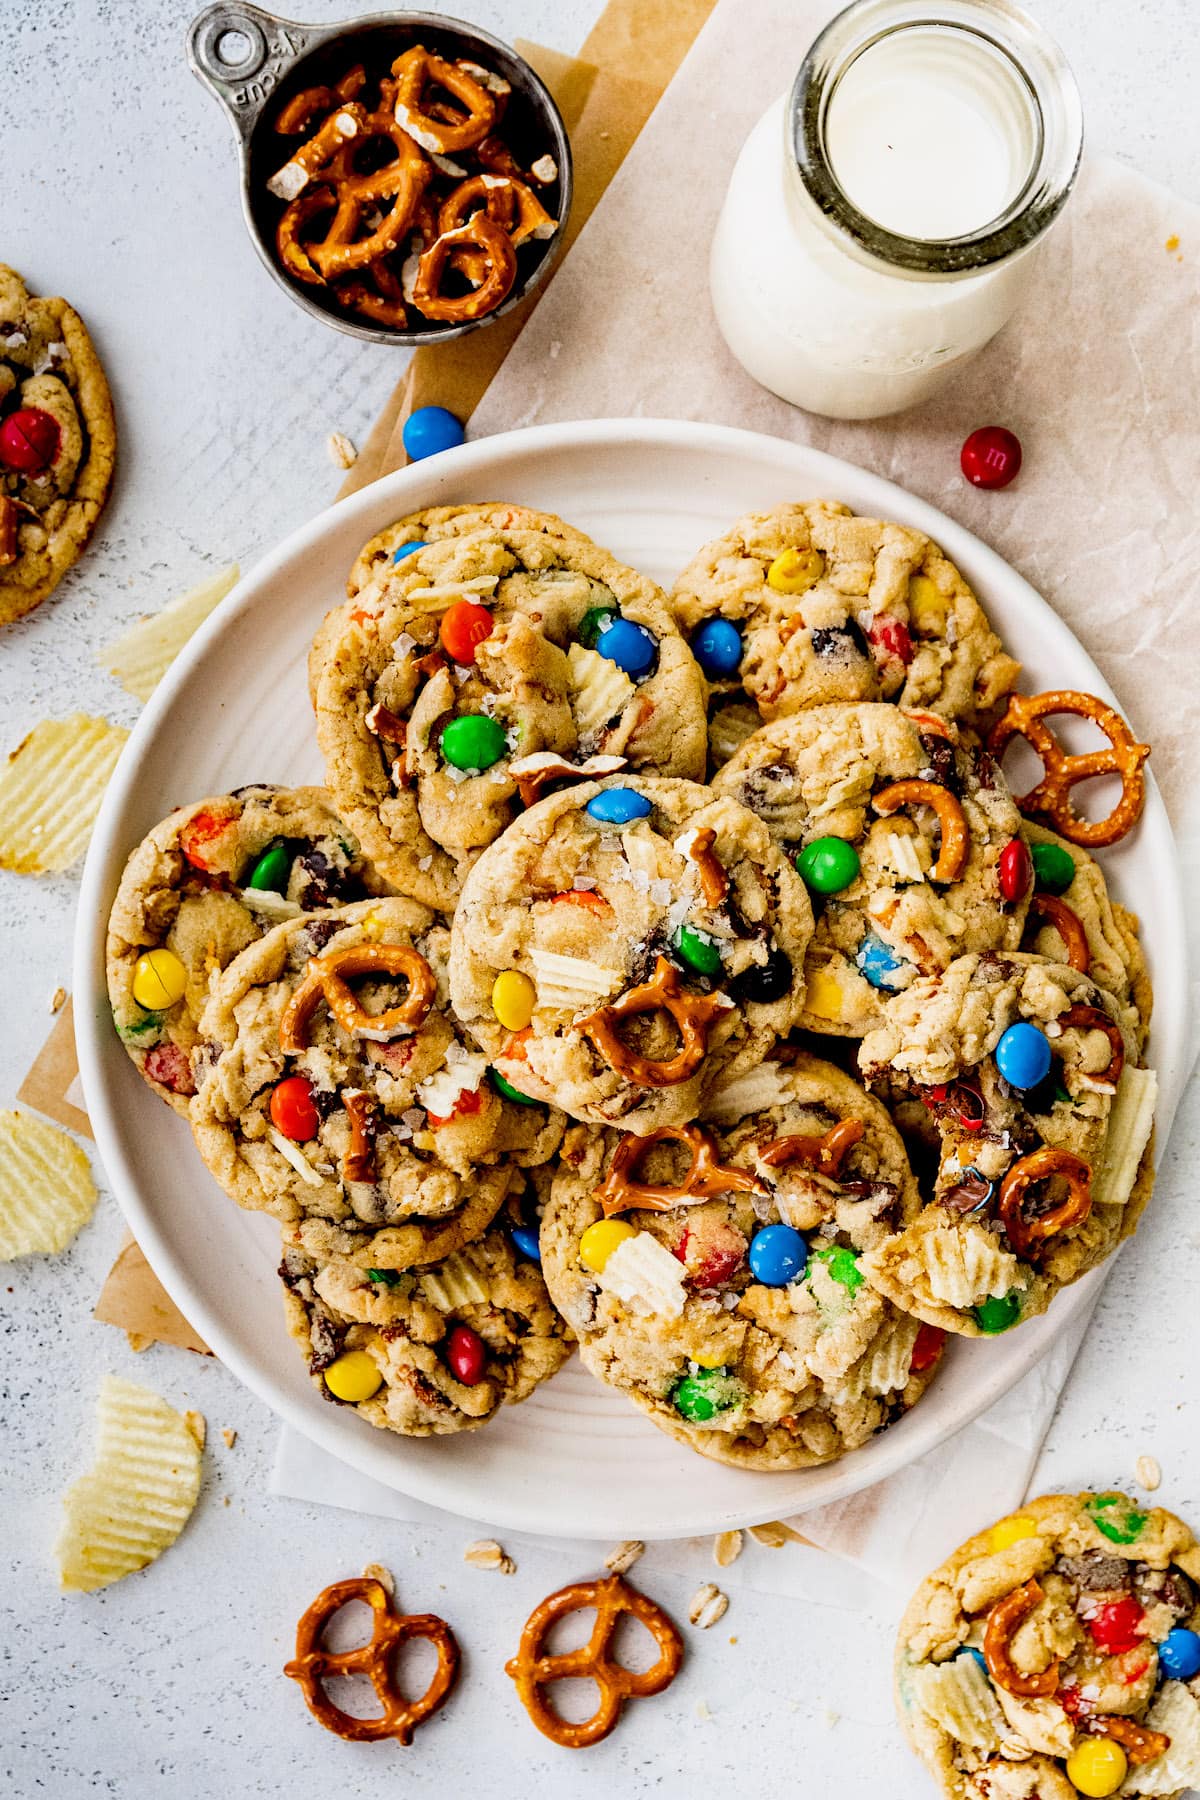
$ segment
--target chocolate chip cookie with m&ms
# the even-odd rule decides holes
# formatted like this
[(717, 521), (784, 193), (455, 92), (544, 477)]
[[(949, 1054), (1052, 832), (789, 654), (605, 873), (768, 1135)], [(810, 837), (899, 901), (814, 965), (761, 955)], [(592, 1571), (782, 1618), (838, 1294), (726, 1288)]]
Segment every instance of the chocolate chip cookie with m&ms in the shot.
[(1116, 1794), (1174, 1800), (1200, 1785), (1200, 1549), (1187, 1525), (1165, 1509), (1140, 1505), (1120, 1492), (1038, 1497), (963, 1544), (921, 1584), (903, 1615), (894, 1660), (894, 1697), (905, 1736), (949, 1800), (1101, 1800)]

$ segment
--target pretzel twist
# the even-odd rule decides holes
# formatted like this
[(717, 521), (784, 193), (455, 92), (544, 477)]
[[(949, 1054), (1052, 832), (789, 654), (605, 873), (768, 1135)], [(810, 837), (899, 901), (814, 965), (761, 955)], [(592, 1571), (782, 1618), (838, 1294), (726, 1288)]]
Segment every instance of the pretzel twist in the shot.
[(341, 1099), (350, 1120), (351, 1130), (350, 1145), (342, 1163), (342, 1178), (348, 1183), (374, 1182), (376, 1170), (372, 1124), (376, 1107), (375, 1098), (364, 1089), (343, 1089)]
[(600, 779), (625, 767), (627, 759), (622, 756), (603, 755), (590, 757), (581, 763), (571, 763), (550, 750), (531, 753), (509, 765), (509, 772), (515, 780), (522, 804), (527, 808), (537, 803), (544, 788), (558, 782)]
[(710, 909), (719, 906), (728, 892), (729, 881), (726, 869), (715, 852), (716, 832), (710, 826), (687, 831), (677, 840), (674, 847), (696, 868), (706, 904)]
[[(664, 1212), (682, 1204), (691, 1204), (730, 1192), (768, 1194), (767, 1184), (749, 1171), (721, 1164), (711, 1135), (697, 1124), (684, 1127), (664, 1126), (645, 1136), (629, 1133), (623, 1136), (615, 1149), (605, 1181), (595, 1192), (606, 1218), (632, 1208)], [(690, 1149), (692, 1160), (680, 1183), (673, 1185), (639, 1182), (637, 1172), (645, 1155), (656, 1143), (677, 1142)]]
[(1126, 1750), (1129, 1763), (1134, 1766), (1142, 1765), (1164, 1754), (1170, 1746), (1171, 1740), (1168, 1735), (1149, 1728), (1128, 1717), (1111, 1715), (1096, 1715), (1087, 1721), (1086, 1730), (1088, 1734), (1103, 1736), (1118, 1743)]
[[(1010, 695), (1006, 709), (989, 736), (989, 748), (999, 759), (1014, 736), (1023, 736), (1043, 762), (1043, 778), (1016, 802), (1022, 812), (1047, 820), (1059, 835), (1080, 846), (1104, 847), (1120, 840), (1139, 819), (1145, 800), (1144, 764), (1151, 747), (1137, 742), (1119, 713), (1096, 696), (1071, 690), (1051, 690), (1035, 696)], [(1099, 821), (1088, 821), (1075, 811), (1070, 795), (1074, 785), (1104, 774), (1119, 774), (1122, 785), (1121, 797), (1111, 813)], [(1046, 716), (1065, 713), (1089, 719), (1111, 740), (1106, 748), (1082, 754), (1068, 754), (1043, 720)]]
[[(683, 1660), (683, 1640), (674, 1623), (657, 1604), (615, 1575), (571, 1584), (542, 1600), (525, 1624), (516, 1656), (506, 1664), (506, 1673), (515, 1681), (518, 1695), (538, 1730), (561, 1747), (582, 1748), (599, 1742), (615, 1728), (626, 1699), (659, 1694), (674, 1680)], [(650, 1632), (660, 1651), (655, 1663), (645, 1671), (631, 1671), (610, 1655), (610, 1645), (623, 1612), (632, 1615)], [(586, 1677), (595, 1683), (599, 1697), (597, 1711), (581, 1723), (566, 1721), (550, 1704), (543, 1690), (557, 1680)], [(574, 1611), (595, 1608), (595, 1622), (588, 1641), (576, 1650), (558, 1654), (547, 1654), (542, 1647), (557, 1621)]]
[(1036, 893), (1030, 898), (1028, 916), (1031, 920), (1039, 919), (1056, 930), (1063, 941), (1069, 966), (1085, 974), (1090, 967), (1091, 953), (1085, 928), (1077, 913), (1058, 897), (1047, 894)]
[[(516, 278), (517, 266), (514, 242), (503, 227), (482, 211), (452, 231), (442, 232), (421, 255), (412, 292), (413, 303), (425, 317), (444, 322), (468, 322), (495, 310), (511, 290)], [(448, 259), (464, 250), (478, 250), (486, 259), (486, 265), (470, 265), (470, 270), (481, 277), (468, 293), (456, 296), (442, 293), (441, 284)]]
[[(458, 64), (452, 63), (416, 44), (393, 61), (392, 73), (395, 78), (395, 117), (399, 124), (424, 148), (443, 156), (476, 147), (489, 133), (497, 119), (497, 104), (491, 93)], [(449, 120), (443, 116), (449, 109), (441, 105), (436, 112), (422, 104), (427, 85), (434, 84), (453, 97), (464, 108), (463, 115)]]
[(274, 128), (280, 135), (296, 135), (304, 131), (316, 116), (357, 98), (366, 83), (366, 68), (360, 64), (353, 66), (334, 86), (318, 85), (302, 90), (286, 103), (276, 118)]
[[(304, 976), (282, 1013), (279, 1029), (280, 1048), (289, 1055), (308, 1048), (308, 1027), (322, 997), (339, 1025), (350, 1037), (364, 1036), (381, 1041), (421, 1024), (436, 996), (436, 979), (426, 959), (408, 946), (365, 943), (328, 950), (308, 963)], [(376, 1015), (365, 1011), (348, 985), (348, 978), (366, 975), (405, 976), (409, 985), (404, 1001)]]
[[(1028, 1260), (1039, 1244), (1088, 1218), (1092, 1205), (1089, 1165), (1067, 1151), (1044, 1146), (1018, 1160), (1007, 1172), (1001, 1184), (998, 1205), (999, 1216), (1015, 1254)], [(1067, 1198), (1040, 1216), (1031, 1220), (1024, 1219), (1022, 1207), (1029, 1188), (1054, 1176), (1060, 1176), (1068, 1186)]]
[(1045, 1670), (1036, 1674), (1022, 1674), (1011, 1661), (1010, 1642), (1019, 1627), (1044, 1597), (1044, 1591), (1036, 1578), (1032, 1578), (996, 1602), (988, 1612), (984, 1635), (983, 1654), (993, 1681), (1008, 1692), (1019, 1697), (1038, 1698), (1051, 1696), (1058, 1688), (1059, 1666), (1057, 1659)]
[[(362, 138), (342, 146), (322, 178), (334, 188), (338, 210), (323, 242), (311, 246), (309, 257), (326, 281), (354, 272), (369, 270), (375, 274), (382, 259), (401, 247), (412, 229), (417, 206), (434, 172), (429, 161), (384, 106), (364, 118)], [(379, 170), (357, 173), (355, 160), (364, 139), (385, 138), (395, 147), (396, 157)], [(360, 236), (366, 220), (386, 207), (385, 215), (375, 228)]]
[[(461, 1655), (454, 1634), (446, 1622), (434, 1615), (408, 1615), (394, 1612), (387, 1591), (378, 1579), (363, 1577), (344, 1580), (327, 1587), (306, 1610), (297, 1626), (295, 1657), (285, 1665), (284, 1673), (299, 1683), (309, 1710), (324, 1728), (350, 1741), (377, 1741), (391, 1737), (408, 1746), (415, 1728), (444, 1704), (457, 1679)], [(416, 1700), (408, 1700), (397, 1687), (392, 1670), (397, 1649), (413, 1639), (426, 1639), (434, 1645), (438, 1663), (426, 1691)], [(334, 1652), (321, 1648), (321, 1636), (334, 1615), (348, 1603), (366, 1601), (373, 1613), (372, 1636), (367, 1643), (349, 1651)], [(382, 1707), (381, 1717), (360, 1717), (344, 1712), (330, 1700), (323, 1685), (326, 1678), (365, 1673)]]
[(1124, 1067), (1125, 1053), (1124, 1039), (1118, 1024), (1099, 1008), (1076, 1003), (1059, 1016), (1057, 1022), (1063, 1028), (1102, 1032), (1108, 1039), (1111, 1051), (1110, 1062), (1100, 1074), (1090, 1079), (1114, 1086), (1118, 1083)]
[(930, 879), (940, 882), (953, 882), (961, 876), (966, 865), (970, 848), (970, 832), (960, 803), (950, 790), (938, 783), (908, 778), (891, 784), (875, 793), (872, 803), (876, 812), (886, 818), (905, 805), (928, 805), (937, 816), (941, 837), (938, 857), (930, 870)]
[(17, 531), (20, 513), (17, 503), (8, 496), (0, 494), (0, 567), (9, 566), (17, 560), (18, 550), (18, 540)]
[[(707, 1054), (709, 1029), (717, 1018), (733, 1005), (725, 996), (691, 994), (681, 988), (679, 973), (666, 957), (658, 955), (653, 979), (632, 989), (577, 1023), (576, 1029), (588, 1037), (602, 1058), (623, 1078), (641, 1087), (662, 1088), (686, 1081), (697, 1071)], [(625, 1019), (650, 1012), (664, 1012), (672, 1018), (681, 1038), (680, 1048), (673, 1057), (662, 1061), (644, 1057), (622, 1042), (616, 1027)]]
[(758, 1153), (758, 1161), (771, 1169), (785, 1167), (799, 1162), (811, 1167), (817, 1172), (835, 1179), (839, 1176), (846, 1156), (864, 1136), (865, 1128), (859, 1120), (847, 1119), (837, 1122), (825, 1135), (795, 1134), (782, 1136), (771, 1141)]

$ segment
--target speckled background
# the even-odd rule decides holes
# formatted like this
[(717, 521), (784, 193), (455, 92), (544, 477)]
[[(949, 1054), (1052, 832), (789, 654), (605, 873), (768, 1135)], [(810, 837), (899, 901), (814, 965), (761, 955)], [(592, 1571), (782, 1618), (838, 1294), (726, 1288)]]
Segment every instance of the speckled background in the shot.
[[(520, 1711), (501, 1669), (530, 1607), (568, 1573), (556, 1555), (524, 1551), (512, 1578), (464, 1567), (465, 1532), (394, 1525), (272, 1499), (264, 1491), (276, 1432), (271, 1416), (218, 1366), (162, 1347), (135, 1358), (120, 1334), (91, 1322), (90, 1309), (122, 1235), (120, 1215), (108, 1196), (68, 1254), (8, 1267), (0, 1307), (0, 1790), (6, 1796), (230, 1797), (321, 1793), (520, 1796), (545, 1784), (559, 1794), (690, 1796), (697, 1790), (915, 1799), (930, 1790), (892, 1725), (886, 1666), (896, 1607), (881, 1600), (877, 1617), (741, 1594), (716, 1630), (689, 1634), (689, 1664), (668, 1694), (632, 1707), (617, 1735), (575, 1758), (543, 1742)], [(403, 355), (333, 335), (289, 305), (259, 266), (240, 221), (232, 144), (223, 118), (187, 72), (182, 46), (189, 5), (0, 0), (0, 253), (41, 291), (73, 298), (92, 327), (115, 389), (122, 446), (118, 482), (96, 545), (51, 603), (0, 637), (0, 747), (11, 748), (38, 718), (82, 707), (131, 723), (136, 707), (94, 665), (94, 650), (128, 622), (234, 557), (244, 566), (332, 497), (340, 478), (325, 453), (331, 429), (361, 440), (403, 367)], [(1129, 1482), (1137, 1455), (1152, 1452), (1164, 1467), (1162, 1499), (1200, 1522), (1200, 1440), (1194, 1426), (1194, 1290), (1200, 1274), (1200, 1223), (1192, 1193), (1200, 1115), (1193, 1084), (1145, 1226), (1114, 1272), (1048, 1442), (1039, 1486)], [(209, 1418), (204, 1494), (182, 1541), (153, 1569), (97, 1596), (60, 1597), (50, 1556), (62, 1487), (87, 1464), (96, 1382), (106, 1369), (141, 1379)], [(411, 1746), (348, 1746), (319, 1731), (280, 1672), (297, 1616), (319, 1587), (374, 1558), (394, 1567), (405, 1603), (445, 1614), (466, 1649), (460, 1691)], [(1091, 141), (1194, 199), (1200, 194), (1200, 49), (1192, 0), (1042, 0), (1034, 9), (1067, 49), (1083, 88)], [(68, 978), (75, 880), (0, 878), (4, 963), (0, 1104), (8, 1104), (47, 1028), (51, 992)], [(473, 0), (471, 15), (489, 29), (575, 49), (597, 10), (589, 0)], [(682, 1619), (694, 1582), (656, 1568), (652, 1549), (640, 1577)], [(337, 18), (348, 0), (306, 0), (307, 16)]]

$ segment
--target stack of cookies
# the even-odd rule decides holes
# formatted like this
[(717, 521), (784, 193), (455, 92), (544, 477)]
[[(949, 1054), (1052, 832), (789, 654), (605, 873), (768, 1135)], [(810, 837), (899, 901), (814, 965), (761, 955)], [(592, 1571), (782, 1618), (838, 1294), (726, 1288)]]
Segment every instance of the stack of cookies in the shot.
[[(1081, 694), (1014, 695), (1018, 672), (959, 573), (922, 534), (817, 501), (742, 520), (695, 556), (669, 596), (560, 519), (507, 504), (439, 507), (402, 519), (366, 544), (311, 649), (310, 686), (328, 790), (256, 787), (182, 808), (131, 855), (110, 922), (109, 979), (116, 1026), (142, 1075), (190, 1121), (203, 1159), (236, 1203), (280, 1220), (288, 1322), (323, 1393), (377, 1425), (415, 1436), (470, 1428), (525, 1396), (577, 1345), (587, 1368), (700, 1453), (757, 1470), (805, 1467), (854, 1450), (916, 1403), (936, 1373), (947, 1333), (990, 1337), (1039, 1312), (1132, 1232), (1150, 1190), (1155, 1078), (1142, 1064), (1151, 997), (1134, 920), (1114, 902), (1089, 848), (1115, 841), (1138, 818), (1145, 752), (1111, 710)], [(1107, 821), (1076, 813), (1071, 788), (1096, 766), (1062, 756), (1043, 719), (1063, 710), (1093, 716), (1111, 735), (1123, 796)], [(1043, 754), (1044, 780), (1018, 802), (998, 760), (1019, 732)]]

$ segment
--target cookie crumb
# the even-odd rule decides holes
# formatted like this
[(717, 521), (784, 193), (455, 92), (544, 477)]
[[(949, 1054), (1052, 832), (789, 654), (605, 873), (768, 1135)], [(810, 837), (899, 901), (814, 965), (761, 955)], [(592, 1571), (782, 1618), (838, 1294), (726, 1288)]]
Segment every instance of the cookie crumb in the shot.
[(338, 467), (348, 471), (357, 461), (358, 452), (352, 441), (343, 432), (331, 432), (327, 439), (327, 451), (332, 462)]
[(841, 1717), (840, 1713), (826, 1705), (823, 1710), (822, 1715), (822, 1721), (828, 1729), (833, 1729), (839, 1722)]
[(229, 1495), (225, 1495), (223, 1498), (223, 1505), (228, 1508), (231, 1504), (231, 1500)]
[(130, 1330), (126, 1334), (129, 1347), (135, 1354), (141, 1354), (151, 1346), (155, 1341), (152, 1335), (142, 1332)]
[(645, 1552), (645, 1543), (639, 1540), (626, 1540), (605, 1558), (605, 1565), (613, 1574), (625, 1574)]
[(55, 989), (50, 1001), (49, 1009), (52, 1015), (57, 1014), (66, 1002), (67, 992), (63, 986), (59, 985)]
[(705, 1721), (711, 1720), (713, 1716), (707, 1701), (702, 1698), (697, 1702), (695, 1711), (698, 1718)]
[(200, 1449), (205, 1447), (207, 1436), (207, 1422), (205, 1416), (200, 1412), (189, 1409), (184, 1414), (185, 1424)]
[(744, 1540), (742, 1531), (737, 1529), (720, 1532), (715, 1537), (713, 1543), (713, 1557), (717, 1566), (724, 1568), (732, 1564), (742, 1552)]
[(500, 1544), (495, 1540), (474, 1540), (464, 1551), (464, 1561), (470, 1566), (507, 1575), (515, 1574), (516, 1562), (505, 1553)]
[(363, 1574), (365, 1579), (377, 1581), (384, 1589), (390, 1600), (395, 1598), (395, 1582), (392, 1573), (384, 1566), (376, 1562), (370, 1562), (364, 1567)]
[(718, 1622), (728, 1609), (728, 1597), (712, 1583), (704, 1583), (693, 1596), (688, 1611), (689, 1622), (706, 1631)]
[(728, 1640), (731, 1646), (736, 1646), (739, 1640), (737, 1634), (731, 1634)]
[(1166, 238), (1164, 246), (1165, 250), (1169, 252), (1174, 252), (1178, 250), (1180, 245), (1180, 239), (1178, 233), (1172, 233)]
[(1162, 1475), (1160, 1464), (1154, 1457), (1144, 1454), (1138, 1457), (1135, 1464), (1135, 1476), (1140, 1486), (1149, 1491), (1155, 1490), (1161, 1485)]
[(803, 1542), (800, 1536), (791, 1527), (780, 1521), (771, 1521), (749, 1528), (751, 1536), (759, 1543), (771, 1548), (780, 1548), (790, 1541)]
[(230, 1428), (222, 1428), (222, 1436), (227, 1448), (232, 1449), (237, 1439), (237, 1433), (236, 1429)]

